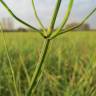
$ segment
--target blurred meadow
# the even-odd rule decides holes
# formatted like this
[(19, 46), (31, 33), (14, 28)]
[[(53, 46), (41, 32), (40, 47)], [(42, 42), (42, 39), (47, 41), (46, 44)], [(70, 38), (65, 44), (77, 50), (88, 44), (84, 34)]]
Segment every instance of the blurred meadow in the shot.
[[(34, 96), (95, 96), (96, 94), (96, 43), (95, 39), (96, 37), (96, 33), (94, 32), (70, 32), (66, 34), (61, 36), (60, 37), (53, 40), (49, 48), (47, 56), (45, 62), (44, 62), (46, 66), (43, 70), (44, 75), (43, 75), (42, 79), (38, 85), (35, 94), (34, 92)], [(40, 52), (43, 40), (37, 33), (26, 32), (14, 33), (11, 32), (7, 33), (5, 32), (4, 34), (0, 33), (0, 96), (15, 96), (15, 94), (13, 80), (9, 65), (9, 64), (11, 60), (12, 68), (13, 68), (16, 80), (16, 86), (20, 95), (21, 96), (25, 94), (27, 88), (30, 84), (30, 80), (35, 67), (35, 63), (37, 62), (39, 53)], [(6, 46), (4, 44), (4, 38), (6, 38), (5, 42)], [(7, 51), (6, 49), (5, 47), (7, 47)], [(8, 58), (9, 56), (10, 60)], [(26, 71), (27, 69), (28, 73)], [(8, 52), (8, 57), (7, 55)]]

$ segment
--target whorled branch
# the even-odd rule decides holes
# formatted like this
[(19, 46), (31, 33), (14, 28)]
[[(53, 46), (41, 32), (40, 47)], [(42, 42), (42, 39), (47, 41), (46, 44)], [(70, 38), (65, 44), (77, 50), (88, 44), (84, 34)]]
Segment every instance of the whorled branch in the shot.
[(44, 32), (46, 35), (45, 31), (46, 32), (45, 28), (38, 16), (37, 12), (35, 7), (34, 0), (32, 0), (32, 5), (35, 17), (36, 18), (38, 23), (41, 28), (41, 30), (42, 28)]
[(49, 32), (48, 38), (49, 37), (50, 37), (54, 28), (54, 27), (57, 17), (60, 7), (62, 0), (57, 0), (54, 12), (53, 13), (51, 22), (48, 30)]
[(66, 29), (63, 30), (65, 31), (61, 31), (61, 32), (56, 34), (49, 38), (52, 39), (53, 39), (57, 37), (58, 36), (71, 31), (79, 27), (85, 23), (93, 14), (96, 10), (96, 9), (95, 7), (92, 11), (92, 12), (89, 13), (81, 22), (81, 23), (76, 26)]
[(44, 36), (40, 30), (32, 26), (24, 21), (17, 17), (7, 5), (3, 0), (0, 0), (0, 1), (2, 4), (10, 14), (10, 15), (16, 19), (18, 21), (26, 26), (39, 33), (44, 37)]
[(62, 30), (64, 26), (67, 22), (69, 18), (71, 11), (73, 6), (74, 0), (70, 0), (67, 11), (65, 15), (63, 20), (62, 21), (60, 28), (57, 29), (55, 33), (56, 34), (57, 34)]

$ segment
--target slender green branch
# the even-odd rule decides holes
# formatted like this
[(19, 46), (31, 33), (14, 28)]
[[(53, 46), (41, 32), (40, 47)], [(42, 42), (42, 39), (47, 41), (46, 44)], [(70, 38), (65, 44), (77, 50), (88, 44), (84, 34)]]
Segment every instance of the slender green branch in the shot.
[(41, 70), (44, 64), (43, 63), (45, 59), (47, 51), (48, 51), (49, 43), (50, 45), (50, 40), (46, 39), (45, 39), (43, 47), (40, 55), (39, 60), (36, 66), (36, 68), (33, 74), (31, 85), (29, 89), (28, 90), (27, 96), (31, 96), (33, 94), (31, 94), (34, 90), (34, 89), (38, 82), (38, 78), (41, 74)]
[(82, 22), (76, 26), (66, 29), (63, 29), (65, 30), (61, 32), (52, 36), (51, 39), (53, 39), (60, 35), (65, 34), (63, 33), (69, 32), (79, 27), (85, 23), (93, 14), (96, 10), (96, 9), (95, 7), (91, 13), (90, 11), (90, 14), (85, 17), (83, 21), (82, 19)]
[(3, 0), (0, 1), (2, 4), (13, 17), (20, 22), (29, 27), (36, 31), (40, 31), (39, 30), (33, 27), (22, 20), (17, 17), (11, 10)]
[(56, 5), (52, 18), (51, 23), (48, 30), (49, 31), (49, 35), (47, 36), (51, 36), (52, 32), (53, 31), (56, 20), (60, 7), (62, 0), (57, 0)]
[(0, 23), (0, 28), (3, 35), (4, 47), (5, 47), (6, 55), (8, 60), (11, 73), (13, 82), (14, 89), (16, 94), (16, 96), (19, 96), (18, 91), (18, 90), (15, 78), (13, 66), (12, 68), (12, 62), (11, 62), (8, 50), (6, 43), (6, 41), (2, 28), (1, 24)]
[(55, 33), (57, 34), (62, 30), (64, 26), (67, 22), (69, 18), (72, 8), (74, 1), (75, 0), (70, 0), (70, 2), (66, 13), (62, 23), (60, 27), (60, 28), (57, 29)]
[(30, 25), (16, 16), (7, 5), (3, 0), (0, 1), (2, 4), (10, 14), (10, 15), (16, 19), (18, 21), (28, 27), (39, 33), (44, 37), (42, 33), (40, 32), (41, 31), (36, 28)]
[(44, 34), (46, 32), (45, 28), (38, 16), (37, 12), (35, 7), (34, 0), (32, 0), (32, 5), (35, 17), (36, 17), (37, 21), (41, 28), (42, 30), (43, 28)]

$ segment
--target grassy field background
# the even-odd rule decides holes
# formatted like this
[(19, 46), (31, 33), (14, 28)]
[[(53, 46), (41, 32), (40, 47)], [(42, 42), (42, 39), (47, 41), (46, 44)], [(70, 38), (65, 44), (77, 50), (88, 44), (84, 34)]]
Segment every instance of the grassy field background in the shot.
[[(96, 39), (96, 32), (70, 32), (57, 38), (53, 40), (48, 51), (48, 53), (45, 62), (45, 67), (43, 70), (44, 75), (43, 75), (42, 79), (38, 85), (37, 88), (36, 93), (35, 91), (34, 96), (96, 96)], [(24, 96), (28, 86), (30, 85), (30, 81), (35, 67), (35, 65), (38, 60), (39, 54), (42, 47), (43, 39), (36, 33), (32, 33), (30, 32), (26, 33), (22, 32), (18, 33), (13, 33), (9, 32), (11, 33), (4, 33), (4, 36), (1, 32), (0, 35), (0, 96), (16, 96), (16, 94), (13, 81), (12, 74), (10, 70), (10, 62), (8, 61), (11, 61), (12, 66), (14, 71), (14, 74), (16, 82), (16, 86), (19, 96)], [(4, 38), (5, 38), (6, 43), (6, 47), (4, 44)]]

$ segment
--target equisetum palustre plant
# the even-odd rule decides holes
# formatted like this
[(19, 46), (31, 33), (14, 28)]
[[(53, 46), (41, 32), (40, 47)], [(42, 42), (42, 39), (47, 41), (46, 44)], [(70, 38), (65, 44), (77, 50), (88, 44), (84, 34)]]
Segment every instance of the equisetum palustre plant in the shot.
[[(67, 22), (71, 12), (74, 1), (75, 0), (70, 0), (66, 13), (63, 20), (62, 20), (61, 24), (58, 28), (54, 30), (54, 28), (58, 14), (62, 0), (56, 0), (56, 6), (55, 6), (53, 14), (51, 20), (49, 27), (48, 26), (47, 31), (45, 28), (38, 16), (37, 11), (36, 12), (34, 1), (36, 0), (32, 0), (32, 3), (34, 14), (38, 23), (42, 30), (42, 31), (32, 26), (16, 16), (7, 5), (3, 0), (0, 0), (0, 1), (2, 4), (6, 9), (12, 17), (13, 17), (18, 21), (26, 26), (30, 28), (35, 32), (38, 32), (44, 39), (44, 44), (43, 44), (39, 59), (38, 58), (38, 63), (36, 64), (36, 68), (33, 74), (31, 81), (30, 87), (28, 89), (27, 93), (24, 95), (28, 96), (32, 96), (33, 93), (39, 81), (41, 76), (42, 76), (42, 70), (43, 72), (42, 68), (44, 67), (44, 63), (43, 63), (45, 59), (50, 43), (53, 39), (61, 35), (67, 33), (65, 32), (69, 32), (79, 27), (83, 24), (84, 24), (87, 19), (96, 11), (96, 8), (93, 9), (92, 12), (89, 13), (81, 22), (81, 23), (76, 26), (69, 28), (65, 29), (67, 28), (64, 29), (63, 28), (64, 28), (64, 27)], [(14, 86), (15, 84), (15, 78), (14, 80)], [(62, 29), (64, 30), (62, 32)], [(19, 96), (19, 94), (16, 95)], [(16, 90), (16, 85), (15, 88)]]

